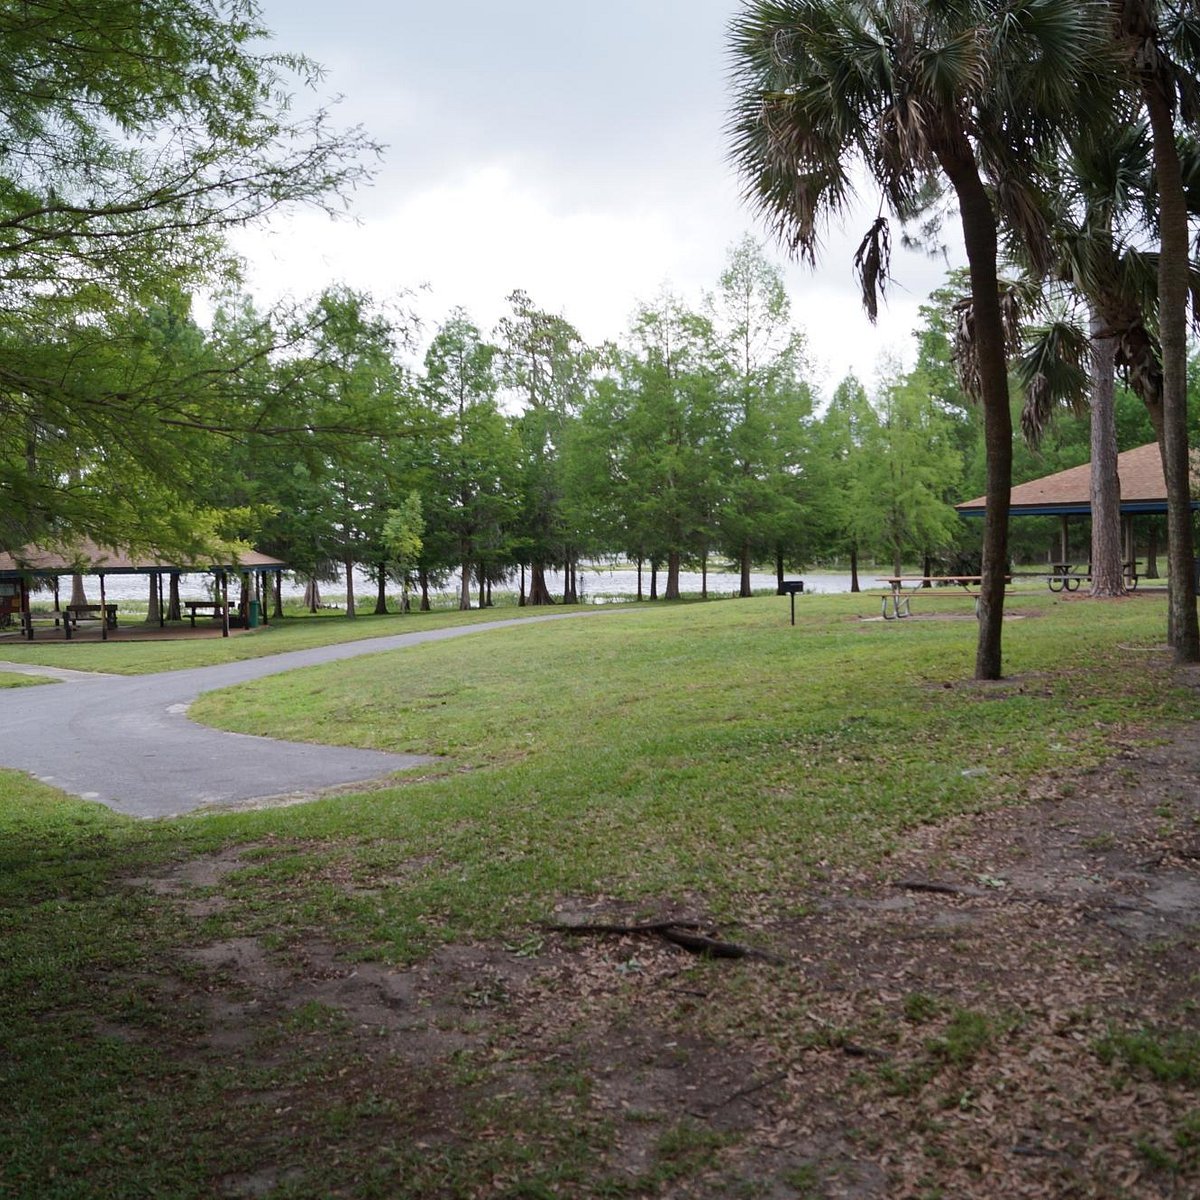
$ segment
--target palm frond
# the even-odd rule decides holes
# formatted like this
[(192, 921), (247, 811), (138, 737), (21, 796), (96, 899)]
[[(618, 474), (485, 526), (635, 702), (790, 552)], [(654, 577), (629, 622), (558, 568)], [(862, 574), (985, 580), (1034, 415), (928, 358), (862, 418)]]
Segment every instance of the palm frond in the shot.
[(857, 249), (854, 259), (854, 270), (860, 282), (863, 304), (871, 324), (876, 324), (879, 300), (885, 295), (886, 286), (890, 279), (890, 227), (886, 217), (879, 217), (875, 221)]
[(1031, 339), (1015, 365), (1016, 375), (1024, 390), (1025, 400), (1021, 415), (1022, 432), (1029, 445), (1038, 445), (1056, 409), (1065, 406), (1078, 415), (1086, 411), (1090, 379), (1088, 368), (1090, 357), (1090, 342), (1087, 332), (1073, 322), (1057, 321), (1033, 331)]

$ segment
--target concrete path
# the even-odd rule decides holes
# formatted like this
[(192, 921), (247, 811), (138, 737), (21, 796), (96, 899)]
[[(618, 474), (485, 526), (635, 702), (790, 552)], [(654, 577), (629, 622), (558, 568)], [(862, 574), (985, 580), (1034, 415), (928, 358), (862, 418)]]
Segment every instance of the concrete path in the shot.
[(141, 676), (101, 675), (21, 664), (0, 664), (0, 668), (51, 677), (58, 681), (41, 686), (0, 689), (0, 766), (24, 770), (59, 789), (138, 817), (172, 817), (208, 805), (235, 805), (264, 800), (307, 797), (333, 787), (372, 780), (435, 760), (426, 756), (384, 753), (234, 734), (202, 727), (186, 717), (187, 706), (204, 692), (308, 666), (531, 623), (593, 615), (577, 612), (491, 622), (362, 640), (219, 665)]

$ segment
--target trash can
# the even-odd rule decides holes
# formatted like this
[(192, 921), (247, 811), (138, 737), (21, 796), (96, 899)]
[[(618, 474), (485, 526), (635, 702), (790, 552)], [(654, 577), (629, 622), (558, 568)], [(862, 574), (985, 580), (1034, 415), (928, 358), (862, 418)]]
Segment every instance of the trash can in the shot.
[(260, 621), (260, 602), (257, 600), (250, 600), (248, 607), (248, 617), (247, 624), (248, 628), (258, 628)]

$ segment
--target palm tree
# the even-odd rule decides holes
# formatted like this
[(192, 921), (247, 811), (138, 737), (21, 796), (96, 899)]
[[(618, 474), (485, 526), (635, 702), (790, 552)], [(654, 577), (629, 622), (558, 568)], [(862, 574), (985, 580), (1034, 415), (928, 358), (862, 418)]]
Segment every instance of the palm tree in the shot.
[(1200, 20), (1194, 0), (1161, 4), (1151, 0), (1113, 0), (1110, 6), (1116, 43), (1123, 52), (1144, 104), (1152, 135), (1159, 227), (1158, 320), (1163, 376), (1163, 430), (1161, 445), (1168, 498), (1169, 632), (1176, 662), (1200, 662), (1200, 624), (1197, 619), (1191, 520), (1187, 431), (1187, 317), (1189, 274), (1188, 206), (1177, 137), (1176, 118), (1193, 125), (1197, 117), (1198, 67), (1200, 63)]
[(1129, 237), (1145, 225), (1145, 194), (1149, 171), (1149, 149), (1145, 127), (1128, 113), (1113, 114), (1114, 120), (1100, 119), (1072, 145), (1069, 154), (1046, 166), (1057, 183), (1047, 192), (1048, 218), (1056, 229), (1052, 293), (1066, 286), (1083, 299), (1088, 310), (1087, 330), (1068, 315), (1045, 326), (1025, 349), (1017, 371), (1027, 393), (1021, 424), (1028, 442), (1038, 443), (1054, 409), (1061, 403), (1081, 413), (1090, 394), (1092, 571), (1092, 596), (1113, 596), (1125, 593), (1121, 540), (1120, 488), (1117, 470), (1114, 376), (1118, 362), (1128, 370), (1135, 388), (1142, 396), (1156, 430), (1161, 430), (1161, 376), (1156, 345), (1145, 317), (1154, 288), (1146, 270), (1146, 260)]
[[(1142, 250), (1147, 233), (1155, 233), (1157, 213), (1149, 129), (1129, 111), (1089, 129), (1059, 166), (1048, 218), (1057, 230), (1054, 278), (1083, 297), (1091, 311), (1093, 489), (1117, 468), (1114, 418), (1097, 405), (1097, 387), (1112, 388), (1113, 366), (1122, 369), (1132, 390), (1143, 400), (1161, 448), (1165, 444), (1163, 368), (1157, 335), (1159, 255)], [(1060, 402), (1078, 410), (1082, 407), (1088, 335), (1067, 320), (1048, 325), (1026, 350), (1017, 372), (1028, 391), (1021, 422), (1028, 441), (1039, 439), (1053, 410)], [(1097, 496), (1093, 495), (1093, 594), (1115, 594), (1122, 590), (1117, 510), (1119, 499), (1113, 478), (1110, 520), (1098, 515)], [(1200, 166), (1193, 143), (1180, 140), (1185, 179), (1195, 177)], [(1185, 265), (1192, 294), (1200, 287), (1200, 270), (1194, 262)], [(1113, 547), (1108, 555), (1096, 547), (1096, 539), (1108, 529)], [(1193, 189), (1187, 196), (1190, 214), (1200, 213), (1200, 195)], [(1106, 365), (1097, 360), (1106, 352), (1113, 360)]]
[[(997, 281), (998, 228), (1001, 221), (1019, 230), (1043, 270), (1050, 260), (1049, 242), (1031, 173), (1039, 148), (1057, 139), (1068, 116), (1081, 111), (1081, 95), (1093, 105), (1111, 84), (1103, 57), (1108, 33), (1106, 5), (1066, 0), (965, 0), (919, 3), (914, 0), (752, 0), (731, 27), (735, 103), (731, 126), (734, 160), (745, 181), (747, 196), (794, 251), (813, 262), (823, 222), (846, 211), (854, 193), (855, 171), (866, 169), (894, 215), (906, 221), (923, 209), (931, 191), (948, 182), (956, 200), (969, 265), (987, 456), (987, 498), (976, 678), (999, 678), (1013, 444), (1004, 333)], [(876, 221), (857, 260), (869, 311), (888, 276), (886, 223)]]

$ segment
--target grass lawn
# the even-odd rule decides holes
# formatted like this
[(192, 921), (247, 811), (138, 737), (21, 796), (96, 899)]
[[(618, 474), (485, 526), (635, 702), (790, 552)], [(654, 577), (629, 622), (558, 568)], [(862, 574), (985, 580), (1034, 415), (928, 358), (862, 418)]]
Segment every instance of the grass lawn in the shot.
[[(818, 1008), (819, 974), (787, 975), (653, 951), (552, 950), (540, 923), (562, 911), (642, 917), (687, 910), (745, 943), (794, 958), (783, 930), (813, 912), (815, 888), (876, 872), (921, 829), (1026, 801), (1196, 715), (1197, 695), (1160, 652), (1166, 600), (1145, 595), (1110, 603), (1034, 594), (1010, 603), (1004, 682), (970, 683), (977, 629), (971, 619), (872, 621), (878, 602), (850, 596), (799, 597), (794, 629), (784, 599), (623, 608), (578, 621), (531, 625), (302, 671), (201, 698), (193, 717), (238, 732), (442, 755), (444, 762), (416, 779), (296, 806), (138, 823), (11, 773), (0, 776), (0, 1193), (12, 1197), (834, 1195), (827, 1154), (770, 1152), (734, 1113), (668, 1104), (650, 1085), (609, 1104), (603, 1063), (579, 1048), (599, 1029), (617, 1065), (642, 1036), (641, 1005), (687, 1031), (654, 1047), (653, 1071), (683, 1070), (719, 1047), (709, 1078), (730, 1078), (809, 1047), (839, 1045), (803, 1016)], [(266, 637), (219, 642), (5, 647), (5, 658), (111, 671), (150, 671), (420, 627), (417, 617), (285, 623)], [(972, 1061), (1019, 1026), (1013, 1015), (903, 998), (900, 1022), (931, 1021), (918, 1088), (964, 1065), (939, 1046), (969, 1029)], [(1192, 1170), (1192, 1148), (1158, 1145), (1160, 1178)], [(1126, 1020), (1095, 1055), (1096, 1071), (1118, 1071)], [(1192, 1095), (1197, 1076), (1184, 1072), (1168, 1085)]]
[(539, 615), (539, 610), (511, 606), (464, 612), (441, 610), (430, 613), (391, 614), (380, 616), (361, 614), (352, 621), (340, 613), (326, 612), (315, 615), (293, 613), (251, 632), (225, 637), (190, 638), (186, 625), (180, 627), (182, 636), (176, 639), (139, 641), (121, 638), (120, 632), (107, 642), (42, 638), (30, 641), (13, 637), (0, 641), (0, 659), (25, 665), (37, 664), (64, 668), (120, 674), (139, 674), (237, 661), (324, 645), (407, 633), (426, 628), (481, 623)]

